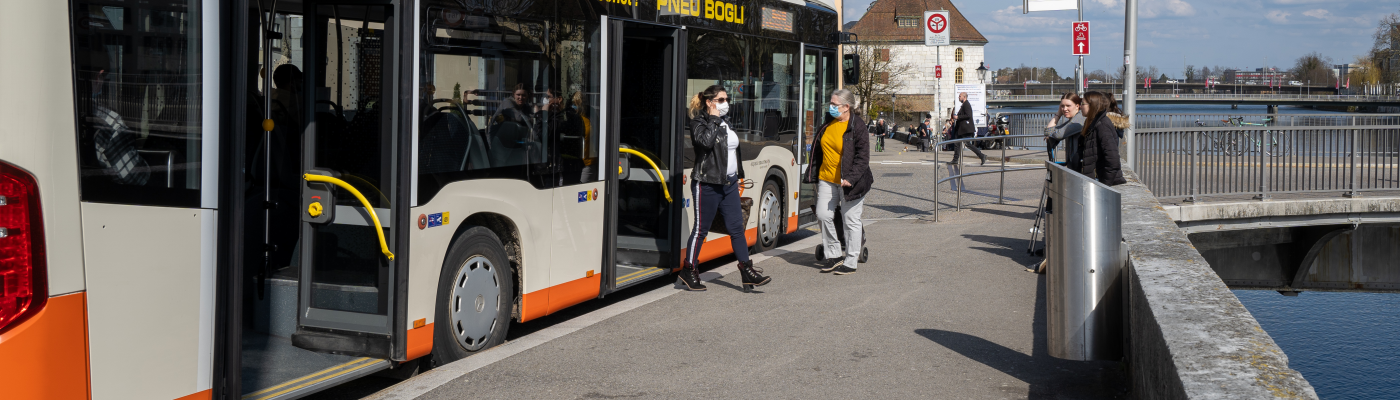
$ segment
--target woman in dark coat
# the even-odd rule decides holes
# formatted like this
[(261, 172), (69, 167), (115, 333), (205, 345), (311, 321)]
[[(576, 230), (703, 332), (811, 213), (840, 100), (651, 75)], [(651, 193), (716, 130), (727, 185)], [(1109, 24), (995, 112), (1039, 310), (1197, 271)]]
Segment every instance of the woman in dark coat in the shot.
[(1113, 107), (1113, 99), (1102, 92), (1092, 91), (1084, 95), (1086, 123), (1084, 130), (1077, 138), (1078, 144), (1077, 149), (1067, 157), (1067, 164), (1069, 168), (1109, 186), (1127, 183), (1122, 173), (1118, 145), (1119, 132), (1126, 127), (1127, 118), (1111, 111)]
[[(855, 95), (848, 89), (840, 89), (833, 92), (827, 113), (834, 119), (815, 131), (812, 159), (804, 176), (804, 183), (815, 183), (817, 195), (816, 213), (821, 226), (824, 259), (834, 260), (830, 266), (821, 270), (839, 275), (847, 275), (856, 272), (863, 241), (863, 224), (861, 220), (864, 196), (869, 192), (874, 179), (869, 167), (869, 135), (856, 109), (858, 105)], [(847, 246), (843, 257), (841, 249), (842, 244), (836, 233), (838, 229), (843, 230)], [(835, 221), (835, 211), (839, 206), (842, 212), (842, 221)]]

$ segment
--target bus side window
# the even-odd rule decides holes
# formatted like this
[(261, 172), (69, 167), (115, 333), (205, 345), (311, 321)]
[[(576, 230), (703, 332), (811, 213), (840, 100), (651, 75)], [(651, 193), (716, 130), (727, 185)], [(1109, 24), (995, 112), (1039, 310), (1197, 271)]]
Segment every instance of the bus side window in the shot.
[(147, 9), (123, 6), (97, 5), (78, 2), (72, 8), (75, 97), (82, 200), (130, 204), (198, 207), (201, 172), (202, 100), (200, 64), (189, 61), (200, 58), (200, 17), (189, 12)]

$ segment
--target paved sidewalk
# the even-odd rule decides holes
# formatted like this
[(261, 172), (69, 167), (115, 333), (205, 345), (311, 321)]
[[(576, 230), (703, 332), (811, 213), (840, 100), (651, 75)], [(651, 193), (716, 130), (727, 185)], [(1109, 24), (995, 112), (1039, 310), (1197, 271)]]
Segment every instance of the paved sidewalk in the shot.
[[(538, 399), (641, 398), (831, 398), (1066, 399), (1126, 397), (1126, 373), (1117, 362), (1073, 362), (1048, 357), (1045, 336), (1044, 276), (1024, 272), (1024, 265), (1039, 261), (1026, 255), (1025, 246), (1043, 175), (1029, 171), (1031, 188), (1016, 186), (1018, 200), (943, 213), (940, 223), (928, 221), (930, 183), (915, 176), (883, 177), (909, 165), (872, 165), (877, 180), (866, 215), (885, 213), (867, 228), (871, 257), (854, 275), (841, 276), (819, 273), (813, 254), (816, 234), (802, 230), (787, 247), (757, 264), (775, 279), (757, 293), (742, 293), (735, 273), (711, 281), (708, 292), (681, 292), (669, 283), (615, 305), (636, 301), (640, 306), (613, 314), (610, 306), (574, 319), (583, 327), (540, 340), (528, 334), (517, 341), (536, 340), (522, 351), (503, 346), (463, 361), (481, 358), (469, 372), (450, 380), (430, 378), (438, 369), (378, 394), (380, 399), (420, 381), (447, 381), (419, 398), (427, 399), (504, 398)], [(995, 192), (995, 178), (966, 182), (970, 189)], [(732, 266), (708, 264), (719, 271), (732, 271)], [(902, 217), (887, 209), (909, 207)], [(585, 323), (596, 313), (604, 313), (601, 320)], [(881, 158), (904, 160), (905, 155)]]

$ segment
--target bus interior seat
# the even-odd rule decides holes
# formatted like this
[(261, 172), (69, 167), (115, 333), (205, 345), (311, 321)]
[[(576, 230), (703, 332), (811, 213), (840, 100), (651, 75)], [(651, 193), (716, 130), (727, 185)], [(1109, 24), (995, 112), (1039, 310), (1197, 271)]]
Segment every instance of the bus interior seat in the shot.
[(481, 143), (479, 131), (472, 122), (451, 113), (450, 109), (433, 114), (425, 120), (423, 125), (426, 129), (419, 151), (419, 173), (439, 173), (488, 168), (490, 164), (485, 148)]

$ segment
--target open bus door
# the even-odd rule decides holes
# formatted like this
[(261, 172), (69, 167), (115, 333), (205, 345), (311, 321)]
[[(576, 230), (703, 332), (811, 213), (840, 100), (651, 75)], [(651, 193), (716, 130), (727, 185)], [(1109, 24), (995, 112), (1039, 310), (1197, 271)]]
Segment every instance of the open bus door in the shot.
[[(832, 119), (827, 112), (830, 97), (836, 88), (837, 60), (835, 50), (809, 46), (805, 46), (803, 58), (803, 139), (798, 142), (795, 154), (799, 154), (801, 171), (806, 171), (812, 152), (820, 150), (820, 144), (813, 141), (818, 131), (827, 121)], [(816, 199), (815, 183), (800, 183), (798, 209), (798, 227), (817, 222), (814, 210)]]
[(246, 29), (238, 28), (247, 45), (235, 50), (246, 63), (241, 78), (251, 90), (241, 110), (251, 123), (243, 139), (243, 160), (235, 164), (247, 187), (231, 195), (242, 198), (243, 262), (236, 270), (233, 285), (240, 300), (228, 317), (230, 346), (224, 356), (226, 389), (246, 400), (272, 400), (298, 397), (390, 367), (406, 358), (406, 323), (404, 317), (408, 240), (398, 227), (407, 226), (409, 120), (397, 116), (413, 114), (398, 98), (405, 60), (398, 50), (404, 40), (401, 3), (379, 0), (281, 1), (249, 4)]
[(295, 347), (326, 353), (395, 360), (405, 358), (404, 337), (406, 330), (400, 305), (403, 297), (406, 241), (399, 231), (406, 220), (405, 140), (400, 137), (408, 131), (399, 128), (397, 92), (399, 26), (394, 4), (358, 1), (349, 5), (338, 2), (308, 2), (303, 40), (308, 67), (304, 74), (306, 123), (301, 152), (300, 238), (295, 262), (299, 263), (298, 320), (291, 342)]
[(684, 83), (684, 30), (674, 27), (629, 21), (609, 20), (606, 26), (606, 103), (604, 128), (608, 162), (603, 163), (606, 189), (603, 294), (667, 274), (678, 266), (680, 250), (683, 173), (679, 159), (680, 124), (684, 122), (677, 99)]

